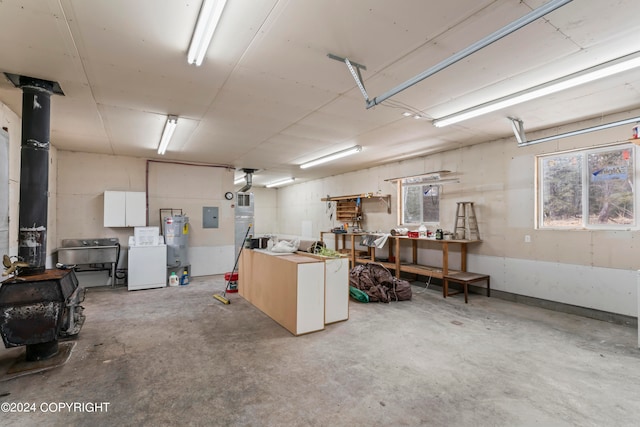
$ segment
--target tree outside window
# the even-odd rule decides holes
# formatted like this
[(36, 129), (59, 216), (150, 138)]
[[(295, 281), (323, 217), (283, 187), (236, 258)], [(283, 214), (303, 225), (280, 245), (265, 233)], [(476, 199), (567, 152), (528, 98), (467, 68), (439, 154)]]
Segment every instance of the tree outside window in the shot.
[(538, 157), (538, 163), (540, 180), (538, 197), (540, 201), (539, 223), (541, 227), (560, 228), (572, 228), (627, 227), (635, 224), (634, 209), (634, 185), (635, 171), (633, 146), (629, 144), (619, 146), (579, 151)]

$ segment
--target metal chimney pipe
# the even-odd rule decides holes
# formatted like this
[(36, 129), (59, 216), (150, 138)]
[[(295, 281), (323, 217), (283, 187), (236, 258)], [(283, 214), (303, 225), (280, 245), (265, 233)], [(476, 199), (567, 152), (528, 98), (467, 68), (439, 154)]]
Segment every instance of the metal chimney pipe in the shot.
[(44, 272), (46, 260), (47, 215), (48, 205), (48, 181), (50, 118), (50, 97), (52, 93), (52, 86), (34, 81), (22, 86), (23, 94), (22, 134), (21, 157), (20, 194), (18, 256), (30, 266), (22, 270), (22, 275), (38, 274)]
[(245, 173), (246, 185), (237, 191), (240, 192), (245, 192), (249, 190), (252, 186), (252, 176), (256, 169), (242, 169)]
[(45, 269), (46, 261), (48, 193), (48, 184), (50, 136), (50, 99), (52, 92), (63, 94), (58, 83), (25, 76), (21, 76), (5, 73), (12, 83), (23, 90), (22, 123), (21, 154), (20, 189), (19, 220), (18, 253), (19, 259), (25, 262), (30, 266), (21, 269), (21, 275), (31, 275), (43, 273)]

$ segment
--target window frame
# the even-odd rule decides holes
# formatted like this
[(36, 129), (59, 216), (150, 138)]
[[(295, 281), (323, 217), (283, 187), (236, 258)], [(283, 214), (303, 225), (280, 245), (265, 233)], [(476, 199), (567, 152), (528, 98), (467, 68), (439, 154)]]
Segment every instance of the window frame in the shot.
[[(418, 226), (422, 224), (434, 226), (440, 224), (441, 211), (440, 207), (442, 192), (442, 185), (435, 183), (424, 182), (423, 180), (418, 179), (414, 181), (410, 180), (399, 180), (397, 186), (397, 191), (399, 203), (398, 204), (398, 225), (405, 226)], [(428, 186), (437, 188), (438, 194), (437, 193), (438, 203), (438, 221), (433, 221), (409, 222), (405, 222), (405, 201), (404, 192), (406, 187), (414, 187), (416, 186)], [(424, 218), (424, 210), (421, 206), (421, 217)]]
[[(619, 231), (624, 230), (635, 230), (639, 229), (638, 212), (638, 197), (636, 186), (640, 181), (635, 144), (625, 141), (585, 148), (542, 154), (535, 156), (535, 217), (535, 228), (541, 230), (560, 230), (571, 231), (582, 230), (586, 231), (603, 230)], [(631, 183), (633, 203), (633, 222), (628, 224), (589, 224), (589, 211), (590, 182), (589, 155), (610, 151), (622, 151), (629, 148), (633, 165), (631, 173)], [(562, 226), (558, 225), (544, 225), (544, 193), (545, 187), (543, 165), (545, 159), (573, 155), (571, 154), (581, 155), (581, 171), (580, 181), (581, 201), (581, 225)]]

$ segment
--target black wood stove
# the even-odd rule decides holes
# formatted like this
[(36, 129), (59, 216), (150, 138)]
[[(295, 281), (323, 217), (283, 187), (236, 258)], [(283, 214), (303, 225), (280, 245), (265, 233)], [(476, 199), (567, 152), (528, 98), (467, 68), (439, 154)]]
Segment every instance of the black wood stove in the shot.
[(73, 270), (58, 270), (47, 270), (43, 273), (24, 277), (15, 277), (4, 282), (0, 287), (0, 333), (6, 348), (26, 345), (26, 361), (33, 361), (46, 359), (57, 354), (59, 337), (78, 335), (84, 320), (80, 303), (84, 295), (83, 289), (78, 287), (78, 281)]
[(64, 95), (58, 83), (30, 77), (5, 73), (6, 77), (23, 91), (19, 221), (18, 254), (19, 267), (12, 266), (6, 271), (14, 275), (0, 284), (0, 331), (5, 347), (26, 346), (26, 361), (48, 360), (58, 353), (58, 341), (60, 337), (77, 335), (84, 320), (80, 303), (84, 295), (83, 289), (78, 287), (78, 281), (73, 270), (45, 269), (46, 258), (50, 117), (50, 98), (53, 93)]

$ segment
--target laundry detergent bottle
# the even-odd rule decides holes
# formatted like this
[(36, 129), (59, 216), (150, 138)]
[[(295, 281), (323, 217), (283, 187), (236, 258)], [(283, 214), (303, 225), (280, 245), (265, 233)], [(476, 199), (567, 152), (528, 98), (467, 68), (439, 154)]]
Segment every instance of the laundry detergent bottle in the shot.
[(178, 286), (179, 284), (179, 279), (175, 272), (172, 272), (169, 278), (169, 286)]
[(188, 285), (189, 283), (189, 278), (188, 271), (186, 270), (184, 270), (180, 280), (180, 285)]

